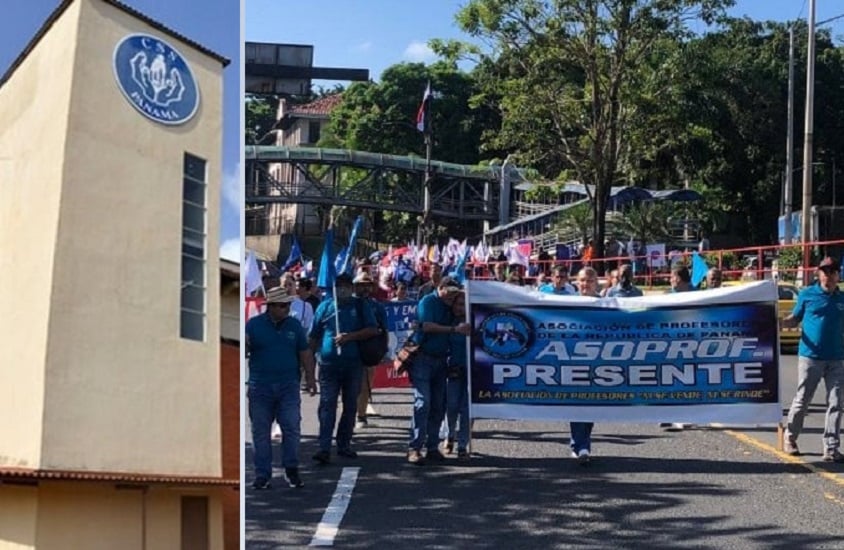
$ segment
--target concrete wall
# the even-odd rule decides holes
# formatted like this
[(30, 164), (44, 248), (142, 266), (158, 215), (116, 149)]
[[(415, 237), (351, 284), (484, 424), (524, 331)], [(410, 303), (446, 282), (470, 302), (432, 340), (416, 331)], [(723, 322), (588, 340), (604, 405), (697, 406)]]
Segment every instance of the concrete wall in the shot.
[(36, 545), (37, 503), (37, 488), (33, 486), (2, 484), (0, 488), (0, 549), (11, 550), (34, 549)]
[[(222, 68), (220, 63), (155, 30), (114, 7), (97, 0), (79, 0), (80, 12), (61, 196), (60, 217), (51, 292), (51, 304), (45, 394), (43, 451), (40, 467), (50, 469), (74, 469), (215, 476), (221, 475), (219, 391), (219, 197), (222, 120)], [(144, 118), (123, 98), (111, 72), (114, 47), (124, 36), (143, 31), (168, 41), (186, 57), (200, 89), (201, 101), (196, 117), (182, 126), (165, 126)], [(204, 343), (180, 338), (180, 310), (183, 156), (186, 151), (208, 161), (207, 225), (207, 319)]]
[(180, 547), (182, 530), (181, 498), (188, 495), (208, 497), (209, 546), (211, 550), (223, 550), (222, 521), (221, 488), (198, 488), (192, 489), (168, 487), (120, 488), (108, 483), (58, 482), (43, 482), (36, 486), (0, 485), (0, 549), (36, 548), (40, 550), (65, 550), (69, 549), (110, 550), (117, 548), (124, 550), (167, 549)]
[(79, 4), (73, 4), (0, 89), (0, 229), (0, 311), (5, 312), (0, 318), (0, 418), (16, 420), (0, 422), (0, 466), (38, 467), (40, 463), (44, 396), (44, 381), (55, 245), (57, 236), (70, 92), (74, 63)]

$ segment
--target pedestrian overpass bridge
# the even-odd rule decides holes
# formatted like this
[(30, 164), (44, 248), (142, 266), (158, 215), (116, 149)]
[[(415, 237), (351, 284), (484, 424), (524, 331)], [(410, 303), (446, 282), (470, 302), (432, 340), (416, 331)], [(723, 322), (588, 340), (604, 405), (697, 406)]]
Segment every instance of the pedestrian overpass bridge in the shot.
[(482, 221), (494, 226), (501, 222), (501, 197), (509, 198), (509, 177), (519, 175), (515, 169), (507, 166), (470, 166), (431, 160), (430, 164), (423, 158), (337, 149), (302, 147), (247, 146), (245, 150), (246, 174), (246, 206), (253, 206), (277, 203), (346, 206), (370, 209), (425, 214), (425, 182), (429, 184), (429, 214), (435, 217)]

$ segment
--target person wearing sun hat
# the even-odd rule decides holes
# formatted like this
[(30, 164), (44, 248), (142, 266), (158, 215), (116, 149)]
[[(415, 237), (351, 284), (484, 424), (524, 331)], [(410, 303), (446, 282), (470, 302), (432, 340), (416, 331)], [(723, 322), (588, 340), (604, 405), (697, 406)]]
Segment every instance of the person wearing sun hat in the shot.
[(304, 371), (306, 385), (312, 396), (316, 391), (314, 372), (314, 359), (301, 324), (294, 318), (289, 316), (290, 305), (296, 298), (281, 286), (267, 290), (265, 312), (250, 319), (245, 326), (245, 341), (249, 367), (247, 395), (254, 451), (255, 480), (252, 488), (259, 489), (271, 488), (272, 468), (271, 429), (274, 421), (280, 426), (282, 435), (282, 464), (287, 482), (292, 487), (300, 488), (304, 485), (299, 475), (299, 461), (298, 457), (301, 433), (301, 376)]
[(798, 351), (798, 379), (797, 390), (788, 414), (784, 443), (784, 452), (794, 456), (801, 454), (796, 442), (803, 428), (803, 421), (819, 383), (823, 378), (827, 393), (827, 406), (823, 436), (823, 460), (829, 462), (844, 463), (844, 456), (840, 452), (841, 407), (844, 401), (844, 317), (844, 294), (839, 289), (840, 274), (837, 262), (832, 257), (826, 257), (819, 264), (817, 270), (817, 282), (805, 288), (800, 292), (792, 313), (781, 321), (784, 328), (794, 328), (802, 321), (801, 338)]

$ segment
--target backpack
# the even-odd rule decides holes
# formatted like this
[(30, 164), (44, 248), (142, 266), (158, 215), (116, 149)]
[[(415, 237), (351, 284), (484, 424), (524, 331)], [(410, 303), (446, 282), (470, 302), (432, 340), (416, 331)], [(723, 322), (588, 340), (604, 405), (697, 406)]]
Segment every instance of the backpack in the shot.
[[(377, 335), (365, 340), (358, 341), (359, 354), (363, 365), (368, 367), (380, 364), (388, 350), (388, 335), (387, 328), (377, 314), (373, 311), (379, 331)], [(356, 299), (356, 305), (360, 319), (363, 319), (362, 299)]]

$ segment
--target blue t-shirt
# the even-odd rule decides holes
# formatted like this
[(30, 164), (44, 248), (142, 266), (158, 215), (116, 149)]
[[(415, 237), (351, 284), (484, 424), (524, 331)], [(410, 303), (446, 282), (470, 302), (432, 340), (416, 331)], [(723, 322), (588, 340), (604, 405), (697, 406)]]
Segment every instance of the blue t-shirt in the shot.
[(465, 369), (467, 365), (467, 352), (466, 347), (467, 337), (458, 333), (449, 334), (449, 340), (450, 348), (448, 356), (448, 364), (451, 366), (457, 366), (461, 368), (461, 372), (465, 374)]
[(249, 383), (273, 384), (299, 381), (300, 375), (299, 353), (308, 347), (304, 331), (300, 323), (293, 316), (274, 323), (267, 312), (251, 318), (246, 324), (245, 333), (248, 339), (250, 352), (249, 363)]
[[(331, 366), (344, 366), (361, 367), (361, 363), (357, 341), (346, 342), (341, 347), (340, 355), (333, 341), (337, 334), (337, 322), (335, 318), (335, 301), (332, 297), (323, 301), (318, 308), (309, 334), (309, 338), (317, 341), (317, 353), (320, 365)], [(341, 304), (339, 308), (339, 327), (341, 333), (349, 333), (358, 331), (366, 327), (377, 327), (376, 321), (371, 307), (360, 298), (354, 297)]]
[(620, 285), (616, 285), (609, 289), (607, 293), (607, 297), (639, 297), (643, 296), (642, 290), (632, 285), (626, 289)]
[(565, 284), (562, 289), (557, 290), (552, 283), (547, 283), (538, 288), (538, 292), (560, 295), (577, 295), (576, 289), (569, 283)]
[(802, 322), (802, 333), (797, 355), (813, 359), (826, 360), (837, 360), (844, 359), (844, 307), (844, 294), (837, 288), (831, 293), (824, 292), (819, 284), (813, 284), (800, 292), (792, 313), (797, 320)]
[(425, 296), (417, 303), (417, 319), (419, 326), (418, 333), (415, 337), (415, 341), (421, 344), (421, 348), (424, 353), (438, 357), (446, 357), (449, 350), (449, 333), (424, 333), (421, 328), (423, 323), (428, 322), (451, 326), (455, 319), (450, 307), (439, 297), (438, 293), (432, 293)]

